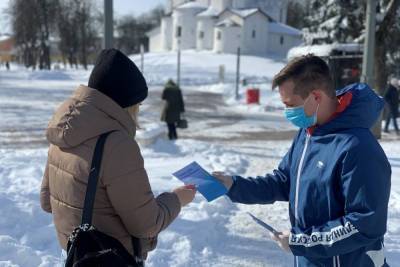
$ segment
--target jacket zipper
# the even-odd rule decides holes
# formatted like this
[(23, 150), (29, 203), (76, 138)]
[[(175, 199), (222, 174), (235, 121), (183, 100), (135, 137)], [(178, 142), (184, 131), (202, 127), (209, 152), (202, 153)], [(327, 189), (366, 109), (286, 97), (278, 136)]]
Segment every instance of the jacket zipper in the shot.
[[(311, 136), (307, 133), (305, 145), (303, 150), (301, 158), (299, 163), (296, 182), (295, 202), (295, 226), (298, 226), (298, 195), (300, 183), (300, 177), (304, 161), (305, 154), (308, 147), (309, 141)], [(296, 266), (298, 267), (298, 256), (296, 256)]]
[(307, 150), (311, 135), (307, 133), (305, 145), (303, 150), (301, 158), (299, 164), (297, 174), (296, 186), (295, 199), (295, 226), (298, 226), (298, 218), (299, 220), (298, 213), (298, 200), (299, 196), (300, 178), (304, 162), (305, 155), (306, 151)]
[[(307, 133), (305, 145), (302, 154), (299, 164), (297, 172), (296, 186), (295, 203), (295, 225), (298, 226), (298, 199), (299, 195), (300, 179), (301, 174), (304, 162), (305, 155), (310, 141), (311, 135)], [(336, 267), (340, 267), (340, 260), (339, 256), (334, 256), (333, 259), (333, 266)], [(298, 267), (298, 259), (296, 256), (296, 263)]]

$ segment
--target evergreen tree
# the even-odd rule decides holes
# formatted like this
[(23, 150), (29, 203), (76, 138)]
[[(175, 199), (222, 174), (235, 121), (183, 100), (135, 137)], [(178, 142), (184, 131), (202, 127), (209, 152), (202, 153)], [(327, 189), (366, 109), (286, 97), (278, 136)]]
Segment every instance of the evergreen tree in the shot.
[(287, 12), (287, 22), (286, 22), (288, 25), (298, 29), (301, 29), (305, 27), (305, 22), (304, 18), (306, 14), (306, 12), (305, 7), (300, 3), (295, 1), (291, 1), (288, 3)]
[(305, 19), (306, 28), (304, 29), (306, 42), (309, 44), (324, 43), (339, 43), (352, 42), (359, 37), (364, 26), (365, 14), (365, 5), (364, 1), (354, 0), (342, 0), (338, 1), (328, 0), (310, 0), (307, 8), (308, 14)]

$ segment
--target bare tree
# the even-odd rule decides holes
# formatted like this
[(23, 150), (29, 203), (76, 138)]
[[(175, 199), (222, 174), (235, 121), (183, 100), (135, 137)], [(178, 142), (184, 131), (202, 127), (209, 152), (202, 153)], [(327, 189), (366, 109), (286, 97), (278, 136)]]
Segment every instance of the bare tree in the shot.
[[(14, 1), (10, 1), (10, 12), (12, 20), (12, 24), (15, 36), (16, 44), (19, 50), (22, 60), (26, 67), (32, 67), (35, 69), (38, 62), (40, 69), (51, 69), (50, 50), (50, 33), (54, 19), (50, 14), (54, 11), (57, 4), (57, 0), (36, 0), (28, 1), (16, 0)], [(31, 14), (37, 14), (34, 16)]]
[(94, 29), (94, 24), (95, 20), (94, 13), (94, 7), (91, 1), (76, 1), (77, 9), (76, 14), (79, 27), (78, 28), (79, 36), (78, 34), (79, 42), (79, 60), (85, 69), (87, 69), (88, 61), (88, 56), (89, 52), (94, 50), (96, 33)]
[(136, 53), (140, 53), (140, 45), (144, 45), (145, 49), (148, 49), (148, 38), (145, 34), (149, 31), (160, 24), (162, 16), (164, 15), (164, 10), (162, 6), (158, 6), (151, 10), (149, 12), (138, 17), (130, 16), (126, 16), (119, 20), (117, 27), (118, 34), (117, 43), (117, 47), (127, 54)]
[(91, 0), (85, 0), (81, 1), (77, 0), (60, 0), (58, 12), (58, 29), (60, 40), (59, 47), (64, 59), (64, 64), (67, 60), (71, 67), (73, 66), (77, 67), (78, 63), (81, 63), (87, 70), (88, 60), (88, 54), (96, 49), (96, 38), (97, 34), (95, 30), (95, 19), (96, 21), (95, 12), (96, 10)]
[(69, 2), (65, 1), (60, 1), (59, 9), (57, 13), (58, 18), (57, 25), (60, 39), (59, 44), (59, 49), (62, 55), (64, 63), (68, 62), (71, 67), (76, 66), (77, 68), (78, 61), (77, 56), (79, 45), (78, 38), (77, 40), (75, 30), (78, 26), (78, 23), (74, 14), (74, 10), (70, 8)]
[(16, 1), (10, 2), (10, 13), (12, 20), (12, 25), (14, 33), (16, 46), (17, 46), (22, 63), (27, 67), (31, 67), (35, 69), (37, 60), (38, 50), (38, 37), (36, 33), (39, 23), (36, 16), (30, 16), (31, 12), (36, 9), (36, 5), (34, 1), (14, 0)]
[(37, 12), (39, 23), (40, 48), (39, 63), (39, 69), (51, 69), (50, 44), (50, 31), (54, 28), (55, 20), (55, 16), (51, 15), (55, 13), (57, 6), (57, 1), (53, 0), (36, 0), (37, 5), (38, 13)]

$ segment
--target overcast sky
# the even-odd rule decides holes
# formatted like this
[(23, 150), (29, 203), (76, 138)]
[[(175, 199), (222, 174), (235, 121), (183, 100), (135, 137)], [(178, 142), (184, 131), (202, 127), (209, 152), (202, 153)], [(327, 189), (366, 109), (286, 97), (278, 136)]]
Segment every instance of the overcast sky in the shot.
[[(156, 6), (161, 4), (165, 5), (168, 0), (114, 0), (114, 11), (115, 17), (118, 17), (131, 14), (139, 15), (151, 9)], [(0, 34), (4, 33), (9, 31), (10, 27), (7, 16), (4, 13), (4, 9), (8, 7), (9, 0), (0, 0)], [(101, 7), (103, 2), (100, 0), (95, 0)]]

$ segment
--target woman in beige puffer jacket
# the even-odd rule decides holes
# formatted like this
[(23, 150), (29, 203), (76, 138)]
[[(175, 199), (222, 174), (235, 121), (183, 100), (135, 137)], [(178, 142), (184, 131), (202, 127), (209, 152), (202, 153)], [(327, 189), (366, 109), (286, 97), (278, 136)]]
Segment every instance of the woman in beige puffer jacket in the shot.
[(42, 207), (45, 211), (52, 213), (57, 234), (61, 247), (66, 250), (69, 235), (80, 224), (89, 171), (96, 142), (99, 136), (106, 132), (113, 131), (106, 140), (93, 213), (93, 225), (99, 230), (119, 240), (132, 255), (133, 253), (132, 237), (139, 238), (141, 257), (146, 258), (147, 252), (155, 248), (158, 234), (168, 226), (179, 214), (181, 207), (193, 200), (196, 191), (189, 187), (180, 187), (171, 192), (163, 193), (155, 197), (151, 189), (139, 147), (134, 138), (137, 125), (135, 121), (139, 104), (147, 97), (147, 85), (142, 75), (133, 62), (119, 51), (114, 49), (102, 50), (91, 75), (88, 86), (80, 85), (71, 97), (58, 108), (48, 126), (46, 136), (50, 144), (47, 163), (43, 179), (40, 198)]

